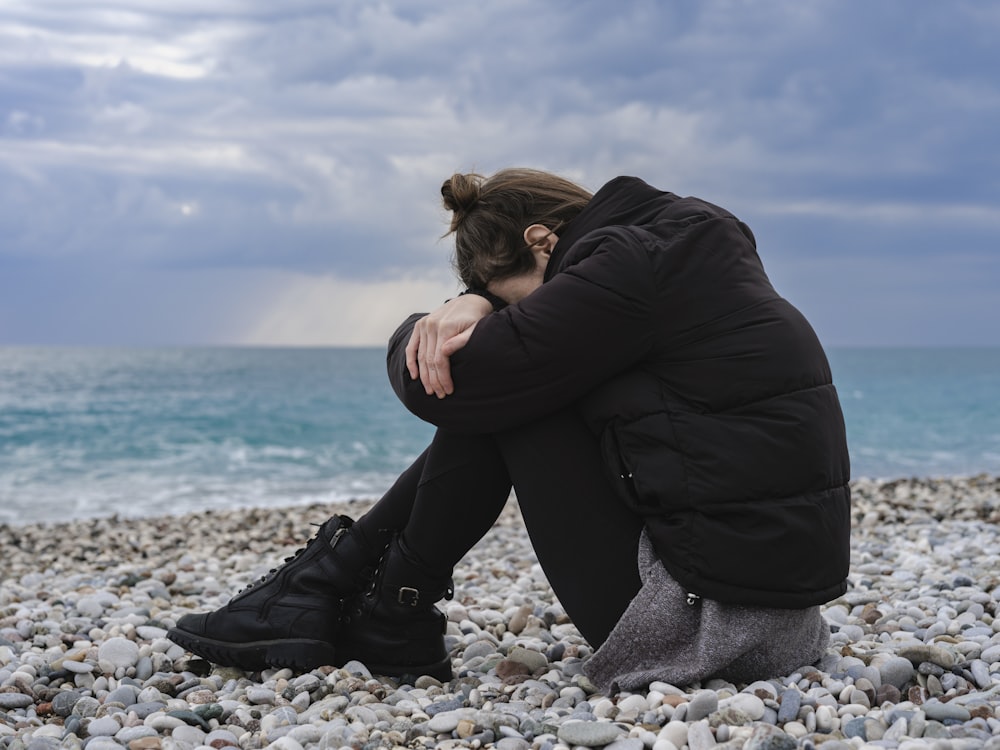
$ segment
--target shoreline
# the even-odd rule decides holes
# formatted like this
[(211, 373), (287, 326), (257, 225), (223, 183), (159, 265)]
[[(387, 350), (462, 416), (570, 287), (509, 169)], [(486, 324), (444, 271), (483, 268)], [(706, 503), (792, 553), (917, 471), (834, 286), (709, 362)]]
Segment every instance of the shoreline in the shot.
[[(28, 520), (22, 521), (0, 520), (0, 529), (23, 529), (27, 527), (61, 527), (67, 525), (112, 520), (122, 523), (152, 522), (163, 519), (182, 520), (189, 517), (195, 518), (208, 514), (221, 514), (256, 512), (296, 512), (301, 509), (328, 509), (329, 513), (337, 512), (337, 508), (367, 508), (378, 500), (376, 495), (347, 495), (334, 499), (326, 500), (304, 499), (274, 504), (253, 502), (246, 504), (212, 507), (194, 511), (187, 510), (174, 513), (166, 512), (132, 514), (116, 512), (82, 516), (70, 516), (63, 520)], [(950, 474), (919, 476), (906, 475), (877, 477), (873, 476), (864, 476), (850, 480), (853, 487), (859, 487), (868, 492), (870, 488), (901, 483), (934, 484), (954, 482), (969, 483), (977, 485), (1000, 479), (1000, 473), (977, 472), (973, 474)]]
[(682, 688), (660, 683), (637, 694), (601, 695), (581, 673), (591, 650), (562, 612), (536, 562), (513, 499), (491, 531), (455, 570), (455, 599), (438, 605), (448, 615), (455, 679), (444, 685), (425, 677), (412, 687), (377, 680), (358, 664), (295, 675), (285, 670), (251, 674), (212, 667), (164, 639), (165, 631), (183, 613), (215, 608), (308, 541), (314, 524), (337, 512), (357, 517), (372, 504), (363, 500), (273, 508), (243, 508), (154, 517), (106, 517), (0, 527), (0, 747), (84, 746), (89, 750), (218, 747), (423, 747), (440, 746), (546, 750), (620, 742), (616, 750), (793, 747), (1000, 748), (1000, 478), (983, 474), (970, 477), (855, 479), (850, 590), (822, 608), (832, 632), (827, 656), (817, 665), (748, 686), (714, 682)]

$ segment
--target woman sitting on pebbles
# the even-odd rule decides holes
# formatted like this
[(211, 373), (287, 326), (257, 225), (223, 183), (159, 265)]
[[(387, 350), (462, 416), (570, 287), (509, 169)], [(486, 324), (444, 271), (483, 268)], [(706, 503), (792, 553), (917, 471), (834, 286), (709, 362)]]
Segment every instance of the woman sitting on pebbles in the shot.
[(532, 169), (507, 169), (492, 176), (456, 173), (441, 188), (455, 238), (457, 272), (468, 290), (428, 314), (409, 317), (391, 338), (388, 355), (389, 380), (407, 409), (439, 427), (431, 444), (377, 504), (356, 522), (342, 515), (330, 518), (304, 550), (215, 612), (183, 616), (169, 635), (174, 641), (215, 662), (255, 670), (267, 666), (305, 669), (360, 660), (375, 674), (451, 678), (451, 664), (443, 639), (445, 619), (434, 603), (450, 594), (452, 569), (495, 522), (513, 487), (536, 554), (561, 604), (596, 652), (587, 663), (587, 676), (604, 690), (633, 690), (659, 679), (679, 686), (716, 676), (738, 682), (783, 675), (824, 655), (829, 632), (818, 606), (845, 592), (849, 560), (849, 465), (842, 413), (823, 349), (805, 318), (773, 289), (762, 267), (750, 229), (726, 210), (698, 199), (661, 191), (632, 176), (614, 179), (593, 195), (568, 180)]

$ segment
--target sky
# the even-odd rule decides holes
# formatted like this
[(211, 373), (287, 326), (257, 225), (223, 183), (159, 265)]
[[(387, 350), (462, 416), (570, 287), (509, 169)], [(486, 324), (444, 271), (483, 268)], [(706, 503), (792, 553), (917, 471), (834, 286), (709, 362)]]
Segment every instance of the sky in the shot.
[(149, 346), (214, 345), (382, 345), (407, 313), (432, 308), (457, 291), (439, 186), (451, 173), (528, 166), (554, 171), (595, 190), (617, 174), (637, 175), (657, 187), (721, 204), (753, 227), (762, 261), (777, 289), (806, 314), (827, 346), (999, 346), (1000, 335), (1000, 4), (989, 0), (481, 0), (212, 0), (0, 0), (0, 345)]

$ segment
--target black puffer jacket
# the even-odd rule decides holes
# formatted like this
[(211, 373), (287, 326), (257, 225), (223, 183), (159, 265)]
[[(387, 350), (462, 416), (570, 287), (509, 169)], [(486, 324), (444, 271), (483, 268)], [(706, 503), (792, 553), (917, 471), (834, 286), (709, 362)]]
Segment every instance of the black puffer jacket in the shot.
[(796, 608), (822, 603), (845, 592), (849, 560), (850, 507), (849, 464), (843, 417), (824, 351), (806, 319), (773, 289), (760, 263), (750, 229), (723, 208), (657, 190), (638, 179), (622, 177), (605, 185), (560, 236), (541, 287), (524, 300), (480, 320), (468, 344), (450, 360), (456, 393), (440, 401), (406, 373), (404, 349), (418, 315), (407, 320), (390, 340), (388, 362), (390, 380), (398, 396), (414, 414), (446, 430), (469, 433), (501, 432), (571, 405), (580, 410), (600, 440), (609, 474), (622, 500), (644, 516), (653, 544), (670, 574), (693, 594), (729, 603)]

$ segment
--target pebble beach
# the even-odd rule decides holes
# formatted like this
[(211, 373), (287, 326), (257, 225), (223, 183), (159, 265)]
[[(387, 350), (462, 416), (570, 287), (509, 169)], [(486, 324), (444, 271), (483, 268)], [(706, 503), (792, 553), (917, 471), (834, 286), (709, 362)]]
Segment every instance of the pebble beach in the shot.
[(36, 750), (59, 747), (116, 750), (219, 748), (497, 748), (501, 750), (567, 750), (578, 747), (647, 750), (918, 748), (1000, 748), (1000, 477), (984, 477), (854, 482), (852, 565), (848, 592), (822, 609), (831, 629), (830, 648), (820, 663), (747, 685), (714, 681), (683, 687), (656, 682), (640, 693), (601, 694), (582, 673), (591, 649), (565, 616), (536, 561), (512, 498), (496, 526), (455, 571), (455, 598), (438, 605), (446, 612), (454, 678), (445, 684), (424, 676), (409, 684), (379, 678), (358, 662), (296, 674), (286, 669), (251, 673), (213, 666), (167, 640), (166, 631), (185, 613), (216, 608), (305, 543), (317, 525), (335, 512), (358, 516), (369, 506), (366, 502), (226, 511), (137, 519), (103, 518), (52, 524), (0, 525), (0, 748)]

